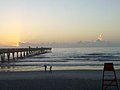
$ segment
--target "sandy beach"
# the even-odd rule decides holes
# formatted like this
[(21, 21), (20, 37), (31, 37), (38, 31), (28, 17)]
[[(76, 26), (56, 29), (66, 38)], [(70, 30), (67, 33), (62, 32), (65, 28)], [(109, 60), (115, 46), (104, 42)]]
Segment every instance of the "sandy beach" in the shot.
[[(0, 72), (0, 90), (101, 90), (102, 84), (102, 70), (58, 70), (56, 71), (51, 71), (53, 72), (46, 71), (48, 72), (42, 71), (35, 71), (13, 72)], [(118, 80), (119, 88), (120, 86), (120, 71), (117, 70), (116, 72)]]

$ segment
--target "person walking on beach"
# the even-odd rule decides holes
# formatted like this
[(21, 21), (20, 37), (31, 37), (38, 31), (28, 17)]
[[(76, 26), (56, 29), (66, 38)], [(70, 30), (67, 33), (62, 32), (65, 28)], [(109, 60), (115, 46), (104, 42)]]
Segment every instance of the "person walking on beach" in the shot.
[(47, 69), (47, 65), (44, 65), (45, 69), (46, 72)]
[(52, 64), (50, 67), (50, 73), (52, 70)]

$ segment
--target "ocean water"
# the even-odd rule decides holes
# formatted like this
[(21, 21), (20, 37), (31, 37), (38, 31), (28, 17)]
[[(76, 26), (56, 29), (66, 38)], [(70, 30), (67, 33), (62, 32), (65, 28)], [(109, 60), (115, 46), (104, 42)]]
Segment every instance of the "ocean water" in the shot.
[(89, 48), (53, 48), (51, 53), (48, 53), (35, 56), (22, 59), (16, 60), (16, 62), (13, 62), (8, 65), (10, 67), (1, 67), (1, 70), (10, 70), (21, 71), (25, 71), (42, 70), (40, 71), (44, 70), (44, 65), (47, 65), (47, 69), (49, 70), (49, 68), (52, 64), (53, 67), (51, 68), (54, 70), (86, 70), (84, 69), (91, 70), (102, 70), (103, 68), (104, 63), (114, 63), (115, 70), (116, 69), (120, 69), (120, 47), (91, 47)]

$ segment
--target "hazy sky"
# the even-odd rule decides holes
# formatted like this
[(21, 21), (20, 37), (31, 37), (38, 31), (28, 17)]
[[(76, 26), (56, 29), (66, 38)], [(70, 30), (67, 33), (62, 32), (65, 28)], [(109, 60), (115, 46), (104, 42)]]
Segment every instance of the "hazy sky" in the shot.
[(41, 42), (74, 42), (82, 40), (83, 41), (95, 41), (99, 35), (99, 34), (103, 34), (103, 40), (108, 41), (120, 41), (120, 35), (119, 37), (120, 31), (120, 0), (0, 0), (0, 44), (12, 45), (15, 44), (19, 42), (36, 42), (34, 43)]

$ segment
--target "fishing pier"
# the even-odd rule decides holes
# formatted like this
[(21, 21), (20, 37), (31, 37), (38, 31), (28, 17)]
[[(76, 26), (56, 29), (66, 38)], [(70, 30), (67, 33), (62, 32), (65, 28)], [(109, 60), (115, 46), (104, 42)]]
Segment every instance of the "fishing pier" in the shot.
[(53, 48), (42, 48), (44, 47), (38, 48), (39, 47), (34, 48), (28, 47), (30, 48), (4, 48), (0, 49), (0, 63), (9, 62), (16, 61), (14, 60), (20, 59), (31, 56), (42, 54), (46, 53), (51, 52), (51, 49)]

